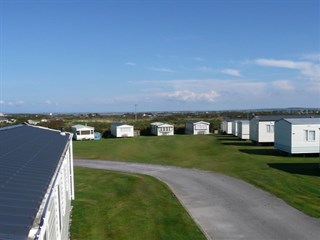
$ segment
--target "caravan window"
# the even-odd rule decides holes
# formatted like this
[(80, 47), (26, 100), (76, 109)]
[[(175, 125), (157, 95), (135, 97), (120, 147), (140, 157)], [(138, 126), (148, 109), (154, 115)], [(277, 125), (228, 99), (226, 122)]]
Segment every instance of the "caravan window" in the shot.
[(266, 125), (267, 129), (267, 132), (270, 133), (274, 133), (274, 125)]
[(315, 130), (306, 130), (304, 131), (305, 133), (305, 141), (315, 141)]

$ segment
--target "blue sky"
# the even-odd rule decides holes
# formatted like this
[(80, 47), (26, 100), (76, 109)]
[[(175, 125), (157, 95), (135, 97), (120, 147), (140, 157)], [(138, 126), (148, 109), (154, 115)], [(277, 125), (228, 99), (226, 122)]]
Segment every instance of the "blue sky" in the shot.
[(1, 40), (0, 71), (0, 112), (14, 113), (23, 112), (119, 112), (134, 111), (134, 104), (138, 105), (138, 111), (224, 110), (237, 109), (285, 107), (320, 107), (320, 0), (314, 0), (180, 0), (129, 1), (67, 0), (63, 1), (35, 0), (0, 0)]

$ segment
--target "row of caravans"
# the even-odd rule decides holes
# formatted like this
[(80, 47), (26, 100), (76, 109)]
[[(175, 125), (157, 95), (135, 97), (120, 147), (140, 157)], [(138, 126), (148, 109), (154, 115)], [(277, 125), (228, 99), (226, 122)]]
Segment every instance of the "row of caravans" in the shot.
[[(71, 127), (71, 131), (73, 135), (74, 140), (92, 140), (97, 139), (95, 135), (94, 128), (86, 125), (75, 125)], [(203, 121), (187, 121), (185, 127), (185, 134), (199, 135), (210, 134), (209, 128), (210, 130), (210, 123)], [(135, 135), (134, 126), (129, 124), (121, 123), (111, 123), (111, 135), (118, 138), (123, 137), (134, 137)], [(155, 122), (150, 124), (151, 134), (156, 135), (154, 136), (174, 135), (174, 125), (172, 124), (159, 122)]]
[(310, 116), (292, 116), (254, 116), (251, 120), (235, 119), (226, 119), (221, 122), (221, 130), (223, 134), (232, 134), (239, 137), (241, 139), (248, 140), (248, 139), (255, 143), (273, 143), (276, 149), (292, 154), (298, 154), (319, 153), (320, 149), (320, 117)]

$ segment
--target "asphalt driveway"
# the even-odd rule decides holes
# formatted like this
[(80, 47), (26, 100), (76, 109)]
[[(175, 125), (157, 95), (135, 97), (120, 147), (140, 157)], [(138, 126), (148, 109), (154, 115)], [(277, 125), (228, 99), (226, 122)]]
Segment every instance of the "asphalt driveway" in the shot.
[(155, 177), (166, 183), (172, 190), (196, 222), (202, 229), (209, 239), (228, 239), (265, 240), (277, 239), (299, 240), (306, 239), (316, 240), (320, 239), (320, 219), (316, 219), (308, 216), (288, 205), (280, 199), (243, 181), (216, 173), (184, 168), (146, 164), (131, 163), (108, 161), (86, 160), (74, 160), (75, 167), (76, 166), (145, 174)]

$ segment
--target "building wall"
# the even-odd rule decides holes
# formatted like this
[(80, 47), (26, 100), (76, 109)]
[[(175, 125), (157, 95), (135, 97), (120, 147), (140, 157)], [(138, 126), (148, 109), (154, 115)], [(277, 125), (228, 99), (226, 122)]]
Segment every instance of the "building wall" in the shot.
[(232, 122), (228, 121), (227, 124), (227, 134), (232, 134)]
[[(293, 124), (289, 122), (284, 120), (276, 121), (275, 128), (275, 147), (280, 150), (288, 153), (295, 154), (319, 153), (320, 142), (319, 141), (319, 132), (320, 124)], [(306, 135), (313, 131), (312, 135), (315, 138)]]
[(134, 137), (134, 127), (129, 125), (112, 125), (111, 128), (111, 134), (116, 137)]
[(274, 121), (260, 121), (258, 125), (259, 127), (258, 132), (259, 130), (258, 137), (258, 142), (261, 143), (273, 143), (274, 141)]
[[(292, 125), (292, 152), (290, 152), (294, 154), (297, 153), (319, 153), (319, 149), (320, 145), (319, 138), (320, 124), (316, 124), (304, 125), (300, 124), (302, 125)], [(306, 131), (308, 131), (310, 136), (310, 131), (314, 132), (314, 140), (313, 138), (311, 139), (306, 136)]]
[(239, 121), (235, 120), (232, 122), (232, 133), (234, 136), (238, 136), (238, 126), (237, 122)]
[(203, 122), (197, 122), (195, 123), (191, 122), (187, 122), (186, 125), (186, 129), (185, 133), (188, 134), (198, 135), (209, 134), (209, 127), (211, 125)]
[(154, 135), (159, 136), (170, 135), (174, 135), (174, 126), (169, 124), (155, 125), (152, 124), (151, 127), (151, 133)]
[(259, 142), (259, 122), (256, 118), (252, 118), (250, 121), (249, 126), (250, 131), (249, 132), (250, 140), (252, 140), (254, 142)]
[(36, 239), (43, 240), (47, 239), (62, 240), (69, 239), (69, 235), (70, 217), (72, 207), (71, 206), (71, 202), (74, 198), (74, 181), (73, 164), (72, 141), (69, 141), (69, 145), (62, 160), (60, 165), (59, 165), (50, 185), (43, 203), (43, 211), (41, 215), (42, 220), (42, 224), (39, 229), (37, 235)]
[(288, 122), (284, 120), (280, 120), (275, 122), (274, 145), (275, 148), (288, 153), (291, 153), (292, 151), (291, 146), (292, 148), (292, 133), (291, 124)]
[(232, 134), (232, 123), (231, 121), (223, 120), (221, 123), (221, 129), (222, 133), (228, 134)]
[(238, 137), (242, 139), (246, 140), (250, 138), (250, 135), (249, 122), (245, 121), (238, 121)]

